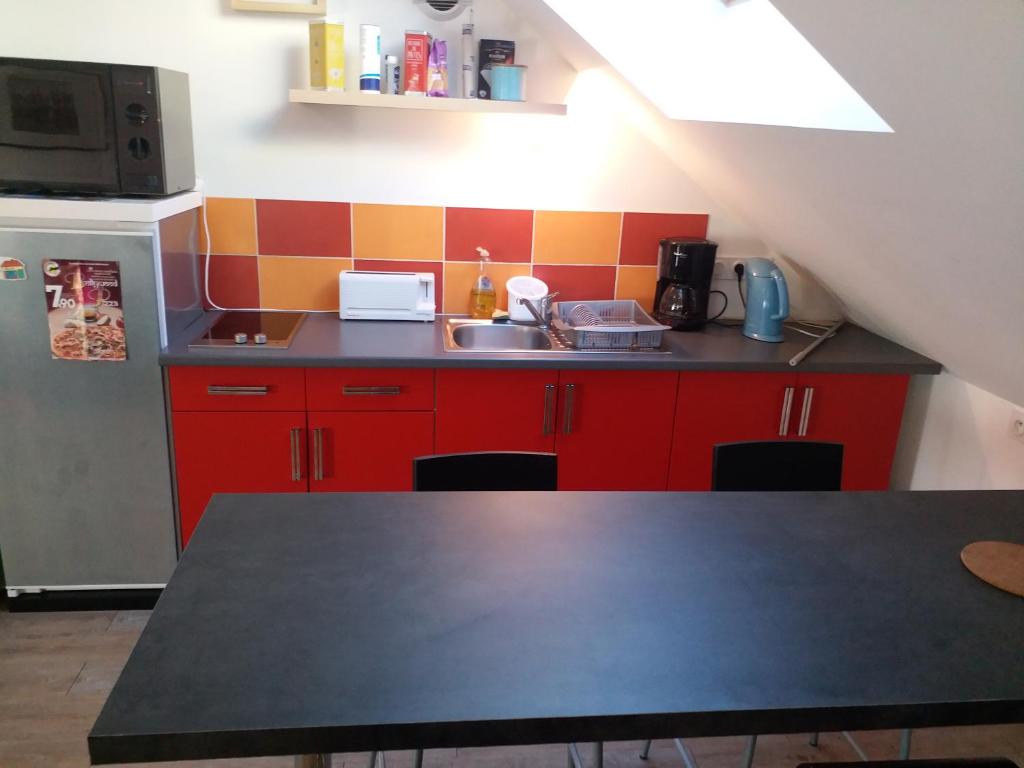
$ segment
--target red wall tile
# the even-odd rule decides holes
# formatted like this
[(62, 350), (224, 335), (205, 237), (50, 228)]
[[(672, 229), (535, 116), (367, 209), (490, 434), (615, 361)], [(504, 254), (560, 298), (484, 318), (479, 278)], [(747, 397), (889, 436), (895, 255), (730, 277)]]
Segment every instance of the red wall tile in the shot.
[[(257, 256), (222, 255), (213, 255), (210, 261), (210, 296), (219, 305), (226, 308), (254, 309), (260, 307), (260, 294)], [(201, 287), (204, 275), (206, 256), (202, 253), (199, 257)], [(204, 305), (207, 309), (211, 308), (204, 297)]]
[(366, 271), (403, 272), (424, 272), (433, 273), (435, 277), (435, 302), (438, 314), (442, 313), (444, 278), (442, 262), (414, 261), (398, 261), (363, 259), (355, 259), (353, 269)]
[(616, 271), (615, 266), (575, 266), (553, 265), (534, 265), (533, 275), (547, 284), (550, 290), (561, 293), (555, 301), (601, 300), (614, 298)]
[(628, 212), (624, 214), (620, 259), (620, 264), (629, 265), (657, 265), (659, 244), (660, 239), (675, 236), (701, 238), (707, 237), (708, 214), (678, 214), (632, 213)]
[(446, 236), (445, 259), (451, 261), (477, 261), (479, 257), (475, 249), (479, 246), (489, 249), (493, 261), (527, 263), (531, 261), (533, 230), (533, 212), (528, 210), (510, 210), (459, 208), (446, 208)]
[(267, 255), (308, 256), (351, 258), (351, 218), (349, 203), (267, 200), (256, 200), (259, 254)]

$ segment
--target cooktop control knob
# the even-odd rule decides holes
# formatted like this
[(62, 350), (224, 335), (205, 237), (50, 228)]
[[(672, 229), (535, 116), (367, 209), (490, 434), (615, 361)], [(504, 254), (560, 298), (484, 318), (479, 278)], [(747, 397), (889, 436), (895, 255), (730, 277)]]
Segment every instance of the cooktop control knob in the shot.
[(262, 333), (258, 333), (254, 335), (253, 340), (254, 344), (259, 345), (265, 345), (268, 340), (266, 334)]
[(248, 340), (248, 336), (245, 332), (235, 333), (234, 340), (235, 344), (242, 345), (247, 344)]

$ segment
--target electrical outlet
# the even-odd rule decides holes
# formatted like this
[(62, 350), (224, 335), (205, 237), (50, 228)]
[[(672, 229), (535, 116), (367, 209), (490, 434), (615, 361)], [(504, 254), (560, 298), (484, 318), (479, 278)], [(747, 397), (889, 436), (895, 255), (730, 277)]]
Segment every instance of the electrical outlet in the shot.
[(1024, 442), (1024, 409), (1015, 409), (1014, 418), (1012, 425), (1012, 433), (1019, 441)]
[(736, 276), (734, 269), (736, 265), (745, 261), (743, 258), (725, 257), (718, 257), (715, 262), (713, 274), (713, 279), (717, 280), (736, 281)]

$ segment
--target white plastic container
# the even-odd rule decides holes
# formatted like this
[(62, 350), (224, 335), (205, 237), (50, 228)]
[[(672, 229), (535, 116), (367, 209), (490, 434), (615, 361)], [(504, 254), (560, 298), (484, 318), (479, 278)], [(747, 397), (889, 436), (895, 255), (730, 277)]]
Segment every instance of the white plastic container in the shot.
[(364, 24), (360, 28), (360, 93), (378, 94), (382, 93), (381, 82), (381, 26)]
[(535, 322), (535, 317), (527, 307), (519, 303), (519, 298), (535, 301), (543, 298), (550, 292), (547, 285), (539, 279), (529, 276), (516, 276), (509, 279), (506, 283), (508, 294), (508, 308), (510, 320), (520, 322)]
[(478, 76), (477, 57), (477, 44), (475, 39), (474, 24), (463, 24), (462, 31), (462, 66), (463, 98), (472, 99), (477, 98), (477, 80)]

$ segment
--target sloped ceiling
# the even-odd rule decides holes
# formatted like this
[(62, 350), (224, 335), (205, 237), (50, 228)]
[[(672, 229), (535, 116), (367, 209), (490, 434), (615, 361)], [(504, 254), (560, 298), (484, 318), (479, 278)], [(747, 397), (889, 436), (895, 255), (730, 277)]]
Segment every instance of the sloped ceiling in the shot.
[[(761, 236), (772, 248), (818, 278), (835, 294), (852, 320), (942, 362), (954, 375), (1011, 401), (1024, 404), (1024, 94), (1024, 1), (1012, 0), (774, 0), (777, 7), (894, 129), (893, 134), (869, 134), (730, 124), (668, 121), (648, 111), (649, 137), (684, 171)], [(579, 69), (603, 65), (596, 54), (540, 0), (518, 0), (521, 7)]]

